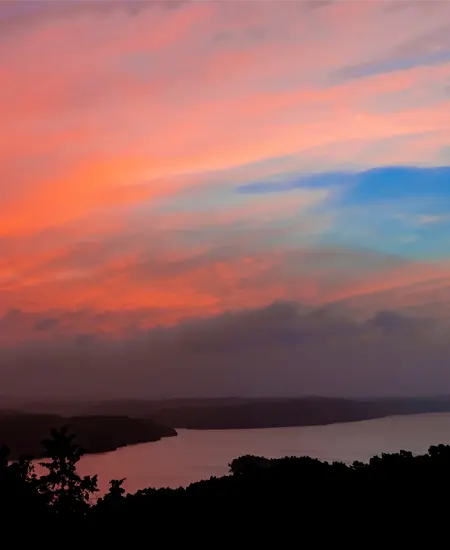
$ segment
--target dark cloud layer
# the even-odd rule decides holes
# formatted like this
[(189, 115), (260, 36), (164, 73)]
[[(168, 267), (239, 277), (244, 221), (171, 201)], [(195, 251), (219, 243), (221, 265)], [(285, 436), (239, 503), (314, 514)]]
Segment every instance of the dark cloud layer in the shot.
[[(245, 396), (318, 394), (337, 395), (410, 394), (450, 392), (450, 349), (448, 345), (449, 327), (448, 322), (403, 316), (391, 311), (382, 311), (365, 321), (356, 321), (343, 310), (327, 308), (311, 310), (293, 303), (277, 303), (262, 309), (224, 314), (214, 318), (186, 322), (174, 327), (135, 331), (125, 339), (118, 340), (87, 333), (70, 336), (60, 334), (55, 341), (38, 341), (4, 349), (0, 353), (0, 382), (4, 393), (39, 396), (138, 397), (208, 396), (240, 395)], [(43, 326), (54, 325), (55, 319), (46, 319)], [(17, 322), (17, 314), (12, 314), (12, 321)]]

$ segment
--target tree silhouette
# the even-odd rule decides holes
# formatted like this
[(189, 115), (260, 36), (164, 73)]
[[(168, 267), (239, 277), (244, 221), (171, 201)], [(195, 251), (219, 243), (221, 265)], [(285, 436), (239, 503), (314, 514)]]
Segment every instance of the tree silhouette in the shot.
[(121, 486), (125, 480), (125, 478), (119, 480), (115, 479), (110, 481), (110, 487), (108, 493), (102, 498), (98, 500), (96, 508), (99, 513), (105, 515), (118, 514), (124, 511), (125, 503), (125, 489)]
[(270, 460), (264, 457), (249, 455), (246, 455), (233, 459), (231, 463), (228, 465), (230, 473), (237, 475), (256, 473), (269, 467), (270, 465)]
[(111, 480), (110, 483), (110, 488), (105, 498), (109, 497), (114, 499), (122, 497), (125, 493), (125, 489), (122, 487), (123, 483), (125, 480), (125, 478), (123, 478), (119, 480)]
[(73, 441), (75, 436), (68, 433), (67, 426), (59, 429), (51, 429), (51, 439), (47, 439), (42, 442), (46, 455), (51, 460), (40, 463), (49, 472), (39, 479), (40, 492), (46, 499), (47, 503), (55, 513), (63, 515), (77, 513), (86, 514), (90, 507), (92, 495), (98, 490), (97, 483), (97, 476), (90, 476), (80, 477), (76, 470), (76, 465), (85, 452)]
[(10, 462), (10, 449), (5, 445), (0, 445), (0, 507), (3, 513), (13, 515), (19, 512), (23, 514), (32, 511), (35, 516), (45, 511), (45, 503), (39, 491), (38, 482), (31, 459), (26, 457), (22, 457), (18, 460)]

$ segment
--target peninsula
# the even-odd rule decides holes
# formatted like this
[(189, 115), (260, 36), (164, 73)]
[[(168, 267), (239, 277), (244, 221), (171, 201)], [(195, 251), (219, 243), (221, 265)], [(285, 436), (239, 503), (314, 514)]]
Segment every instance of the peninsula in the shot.
[(0, 414), (0, 444), (4, 444), (11, 449), (11, 458), (16, 459), (22, 456), (31, 456), (35, 458), (43, 458), (41, 441), (48, 436), (51, 428), (58, 428), (66, 425), (71, 432), (77, 434), (77, 441), (86, 453), (104, 453), (124, 446), (141, 443), (158, 441), (163, 438), (177, 435), (176, 430), (147, 418), (135, 418), (127, 416), (109, 415), (91, 415), (67, 417), (53, 414), (37, 414), (9, 411)]

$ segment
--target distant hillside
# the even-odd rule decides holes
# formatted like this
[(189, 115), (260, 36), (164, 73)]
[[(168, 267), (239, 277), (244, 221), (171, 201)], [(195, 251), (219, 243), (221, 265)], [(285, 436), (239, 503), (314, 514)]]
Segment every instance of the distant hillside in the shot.
[(233, 407), (240, 404), (247, 403), (249, 400), (245, 398), (181, 398), (154, 400), (113, 400), (96, 403), (89, 410), (90, 414), (122, 414), (130, 416), (151, 416), (162, 410), (169, 409), (180, 410), (185, 408), (193, 407), (197, 409), (201, 409), (215, 407)]
[(154, 417), (160, 422), (168, 423), (179, 428), (200, 429), (241, 429), (304, 426), (319, 425), (370, 419), (382, 416), (377, 403), (360, 402), (344, 399), (318, 398), (303, 398), (301, 399), (269, 400), (257, 400), (229, 405), (217, 405), (197, 407), (189, 406), (162, 409), (154, 413)]
[(267, 398), (245, 399), (246, 398), (153, 401), (128, 403), (122, 402), (109, 402), (106, 406), (99, 404), (96, 409), (106, 414), (117, 406), (122, 413), (137, 415), (149, 415), (157, 421), (177, 428), (198, 429), (242, 429), (318, 425), (374, 419), (388, 416), (443, 412), (450, 412), (450, 397), (410, 398), (354, 399), (315, 397), (302, 397), (300, 398)]
[(396, 397), (369, 399), (367, 402), (376, 403), (379, 408), (384, 411), (386, 415), (402, 415), (450, 412), (450, 397), (446, 396), (433, 396), (429, 397)]
[(124, 399), (94, 400), (61, 399), (31, 400), (6, 398), (0, 395), (0, 411), (5, 410), (38, 414), (54, 414), (66, 417), (89, 415), (108, 415), (142, 417), (149, 417), (156, 411), (166, 408), (176, 408), (184, 406), (193, 406), (197, 407), (236, 404), (248, 402), (249, 398), (180, 398), (152, 400), (148, 399)]
[(13, 459), (23, 455), (30, 455), (37, 458), (41, 456), (42, 447), (40, 442), (49, 436), (51, 428), (67, 425), (72, 433), (76, 433), (77, 441), (87, 453), (98, 453), (111, 451), (123, 446), (140, 443), (157, 441), (164, 437), (176, 436), (177, 432), (173, 429), (145, 418), (132, 418), (124, 416), (82, 416), (66, 418), (58, 415), (51, 415), (2, 412), (0, 416), (0, 444), (6, 444), (11, 450), (11, 455)]
[(291, 398), (187, 398), (160, 400), (124, 399), (97, 401), (48, 401), (21, 403), (15, 403), (15, 409), (31, 413), (50, 413), (78, 419), (89, 417), (132, 417), (127, 420), (152, 419), (158, 423), (176, 428), (201, 429), (225, 429), (282, 427), (316, 425), (366, 420), (389, 416), (444, 412), (450, 412), (450, 396), (369, 398), (351, 399), (310, 396)]

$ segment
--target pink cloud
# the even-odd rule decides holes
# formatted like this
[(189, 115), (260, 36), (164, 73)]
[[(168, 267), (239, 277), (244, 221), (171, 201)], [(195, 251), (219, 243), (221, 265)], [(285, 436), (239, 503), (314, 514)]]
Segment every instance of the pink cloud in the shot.
[[(415, 8), (388, 12), (385, 2), (338, 2), (332, 6), (309, 11), (301, 2), (253, 3), (189, 2), (177, 9), (105, 10), (80, 9), (53, 17), (41, 16), (22, 26), (16, 23), (0, 42), (0, 165), (3, 183), (0, 188), (0, 234), (6, 251), (0, 261), (0, 309), (125, 310), (152, 308), (160, 312), (150, 322), (176, 322), (185, 316), (215, 314), (228, 309), (258, 307), (280, 298), (318, 303), (398, 288), (445, 276), (436, 266), (415, 266), (413, 281), (409, 264), (392, 273), (380, 263), (375, 274), (356, 271), (358, 282), (346, 271), (338, 282), (326, 279), (337, 258), (331, 254), (321, 267), (307, 267), (317, 234), (330, 228), (332, 214), (318, 211), (333, 198), (328, 190), (291, 197), (242, 199), (234, 196), (234, 185), (259, 177), (272, 177), (288, 171), (331, 170), (346, 163), (359, 167), (409, 162), (436, 164), (450, 136), (450, 101), (441, 90), (450, 77), (450, 64), (422, 66), (359, 78), (343, 78), (341, 69), (384, 60), (412, 36), (426, 35), (442, 23), (450, 5), (442, 2), (442, 9), (417, 16)], [(202, 206), (202, 192), (216, 193), (223, 208)], [(187, 242), (186, 235), (206, 229), (210, 244)], [(190, 201), (197, 192), (199, 209), (176, 209), (183, 200)], [(413, 43), (406, 48), (413, 53), (418, 49)], [(228, 256), (220, 251), (228, 244)]]

